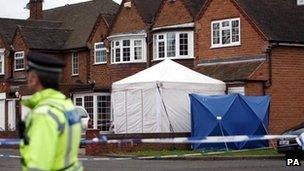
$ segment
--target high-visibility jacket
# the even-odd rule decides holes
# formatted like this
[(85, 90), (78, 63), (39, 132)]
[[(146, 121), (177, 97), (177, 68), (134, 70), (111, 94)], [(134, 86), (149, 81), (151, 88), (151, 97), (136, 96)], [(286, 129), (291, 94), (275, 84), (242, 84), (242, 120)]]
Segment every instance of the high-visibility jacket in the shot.
[(71, 100), (66, 98), (66, 96), (59, 92), (52, 89), (46, 89), (36, 93), (29, 99), (22, 101), (22, 104), (30, 108), (31, 110), (27, 115), (24, 122), (24, 134), (20, 147), (20, 152), (22, 157), (23, 171), (32, 170), (83, 170), (82, 165), (78, 160), (78, 154), (81, 135), (81, 131), (80, 116), (75, 113), (74, 106)]

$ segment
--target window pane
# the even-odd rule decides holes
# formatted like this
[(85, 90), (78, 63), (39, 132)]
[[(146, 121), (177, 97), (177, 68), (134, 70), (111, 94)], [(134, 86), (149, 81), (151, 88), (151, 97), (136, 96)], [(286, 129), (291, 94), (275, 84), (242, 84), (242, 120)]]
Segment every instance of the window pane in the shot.
[(165, 42), (159, 42), (158, 45), (158, 57), (160, 58), (164, 58), (165, 56)]
[(142, 40), (135, 40), (134, 43), (134, 59), (137, 60), (141, 60), (142, 58), (142, 49), (143, 51), (142, 44)]
[(130, 40), (123, 40), (123, 46), (130, 46)]
[(167, 57), (174, 57), (176, 56), (175, 49), (175, 33), (168, 33), (167, 36)]
[(222, 42), (223, 46), (225, 44), (230, 44), (230, 29), (226, 29), (228, 30), (222, 30)]
[(73, 52), (72, 55), (72, 63), (73, 61), (72, 65), (73, 69), (72, 67), (72, 73), (73, 75), (77, 75), (79, 72), (79, 57), (77, 52)]
[(15, 68), (16, 70), (20, 69), (24, 69), (24, 54), (19, 52), (20, 53), (15, 53)]
[(120, 48), (116, 48), (115, 51), (115, 56), (116, 62), (120, 62)]
[(93, 100), (93, 96), (84, 96), (84, 107), (88, 113), (92, 121), (94, 120), (93, 113), (93, 104), (94, 104)]
[(223, 21), (222, 23), (222, 27), (228, 27), (230, 23), (229, 21)]
[(123, 61), (130, 61), (130, 48), (123, 48)]
[(102, 50), (100, 50), (96, 51), (96, 55), (95, 53), (96, 59), (95, 58), (96, 62), (97, 63), (106, 62), (106, 50), (104, 49)]
[(213, 26), (213, 44), (219, 44), (220, 42), (220, 24), (218, 23), (214, 23)]
[(180, 55), (188, 55), (188, 35), (187, 33), (184, 33), (180, 34)]
[(123, 40), (123, 61), (130, 61), (130, 40)]
[(239, 42), (239, 21), (238, 20), (234, 20), (233, 22), (232, 20), (232, 42)]
[(75, 103), (76, 106), (82, 106), (82, 100), (84, 99), (80, 98), (76, 98)]
[(102, 96), (97, 96), (97, 108), (98, 128), (99, 129), (102, 131), (109, 131), (109, 129), (111, 125), (111, 114), (110, 112), (111, 104), (110, 100), (111, 101), (110, 95), (104, 95)]
[(102, 43), (98, 43), (100, 44), (96, 44), (95, 49), (99, 49), (104, 48), (104, 44)]

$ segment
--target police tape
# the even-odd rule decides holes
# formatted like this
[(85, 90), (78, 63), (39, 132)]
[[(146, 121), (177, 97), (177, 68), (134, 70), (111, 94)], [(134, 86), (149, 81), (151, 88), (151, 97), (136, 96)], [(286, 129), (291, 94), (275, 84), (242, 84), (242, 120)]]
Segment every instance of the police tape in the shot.
[[(105, 135), (103, 135), (99, 138), (94, 138), (90, 140), (82, 140), (81, 143), (82, 145), (97, 144), (114, 144), (137, 143), (160, 144), (190, 144), (213, 143), (230, 143), (234, 142), (255, 141), (271, 140), (280, 139), (296, 139), (299, 145), (304, 149), (304, 136), (304, 132), (303, 134), (299, 136), (295, 135), (271, 135), (249, 136), (245, 135), (227, 136), (215, 136), (199, 137), (195, 137), (187, 138), (189, 137), (167, 138), (155, 138), (133, 139), (110, 139)], [(18, 145), (20, 144), (20, 139), (0, 139), (0, 146), (7, 145), (5, 146)]]

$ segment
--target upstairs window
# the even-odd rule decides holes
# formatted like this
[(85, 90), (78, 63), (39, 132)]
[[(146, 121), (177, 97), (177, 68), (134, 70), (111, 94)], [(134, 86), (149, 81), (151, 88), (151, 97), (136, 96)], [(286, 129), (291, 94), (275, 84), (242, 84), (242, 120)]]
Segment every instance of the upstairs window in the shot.
[(15, 52), (14, 58), (15, 68), (14, 66), (15, 70), (16, 71), (20, 71), (25, 69), (24, 55), (24, 51), (19, 51), (21, 52)]
[(79, 75), (79, 56), (78, 52), (73, 52), (72, 55), (72, 75), (75, 76)]
[(187, 32), (172, 32), (156, 34), (154, 35), (153, 46), (154, 59), (158, 60), (159, 59), (170, 58), (174, 59), (193, 58), (193, 53), (194, 49), (193, 44), (193, 34), (192, 30)]
[(4, 58), (4, 50), (0, 50), (0, 75), (4, 75), (4, 61), (5, 63)]
[(100, 43), (95, 43), (94, 50), (94, 64), (105, 64), (107, 61), (107, 51), (105, 47), (103, 42), (98, 42)]
[(211, 35), (212, 39), (211, 46), (213, 48), (221, 47), (234, 46), (240, 45), (240, 19), (238, 18), (234, 18), (236, 19), (230, 19), (217, 21), (213, 21), (211, 24), (211, 28), (212, 32)]
[(145, 62), (145, 48), (144, 39), (139, 39), (141, 38), (137, 39), (133, 39), (115, 40), (111, 41), (111, 53), (112, 63), (130, 63)]

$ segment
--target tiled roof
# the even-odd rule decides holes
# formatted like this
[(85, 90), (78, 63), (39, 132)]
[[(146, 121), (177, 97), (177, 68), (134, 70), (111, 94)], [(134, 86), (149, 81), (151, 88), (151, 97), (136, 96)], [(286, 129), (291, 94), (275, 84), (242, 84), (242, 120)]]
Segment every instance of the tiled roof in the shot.
[(18, 26), (39, 27), (56, 28), (60, 28), (62, 24), (62, 22), (54, 21), (44, 21), (26, 20), (12, 19), (0, 18), (0, 33), (3, 37), (6, 44), (9, 45), (10, 45), (16, 30)]
[[(100, 13), (104, 14), (113, 15), (117, 12), (119, 5), (114, 2), (115, 1), (109, 0), (95, 0), (71, 5), (68, 5), (61, 7), (43, 11), (44, 19), (47, 20), (54, 20), (63, 22), (62, 27), (69, 29), (74, 29), (66, 43), (65, 49), (70, 49), (82, 47), (86, 47), (86, 42)], [(109, 22), (112, 22), (112, 17), (105, 17), (109, 19)]]
[(304, 43), (304, 6), (297, 6), (297, 0), (235, 0), (237, 3), (246, 13), (257, 25), (268, 38), (272, 41), (286, 42), (297, 43)]
[(203, 61), (198, 65), (197, 70), (204, 74), (217, 79), (224, 81), (238, 81), (249, 80), (251, 75), (264, 63), (266, 59), (266, 55), (259, 55), (257, 56), (253, 56), (226, 58), (222, 59), (206, 60)]
[(141, 16), (142, 16), (146, 23), (148, 23), (152, 22), (159, 7), (161, 3), (161, 0), (133, 0), (133, 1), (139, 12)]
[(195, 17), (198, 13), (207, 0), (184, 0), (188, 7), (193, 17)]
[(58, 50), (63, 49), (64, 46), (65, 48), (65, 44), (69, 37), (72, 32), (72, 30), (63, 29), (59, 28), (55, 28), (29, 27), (21, 27), (21, 26), (18, 28), (25, 42), (30, 49), (34, 49), (53, 50)]

